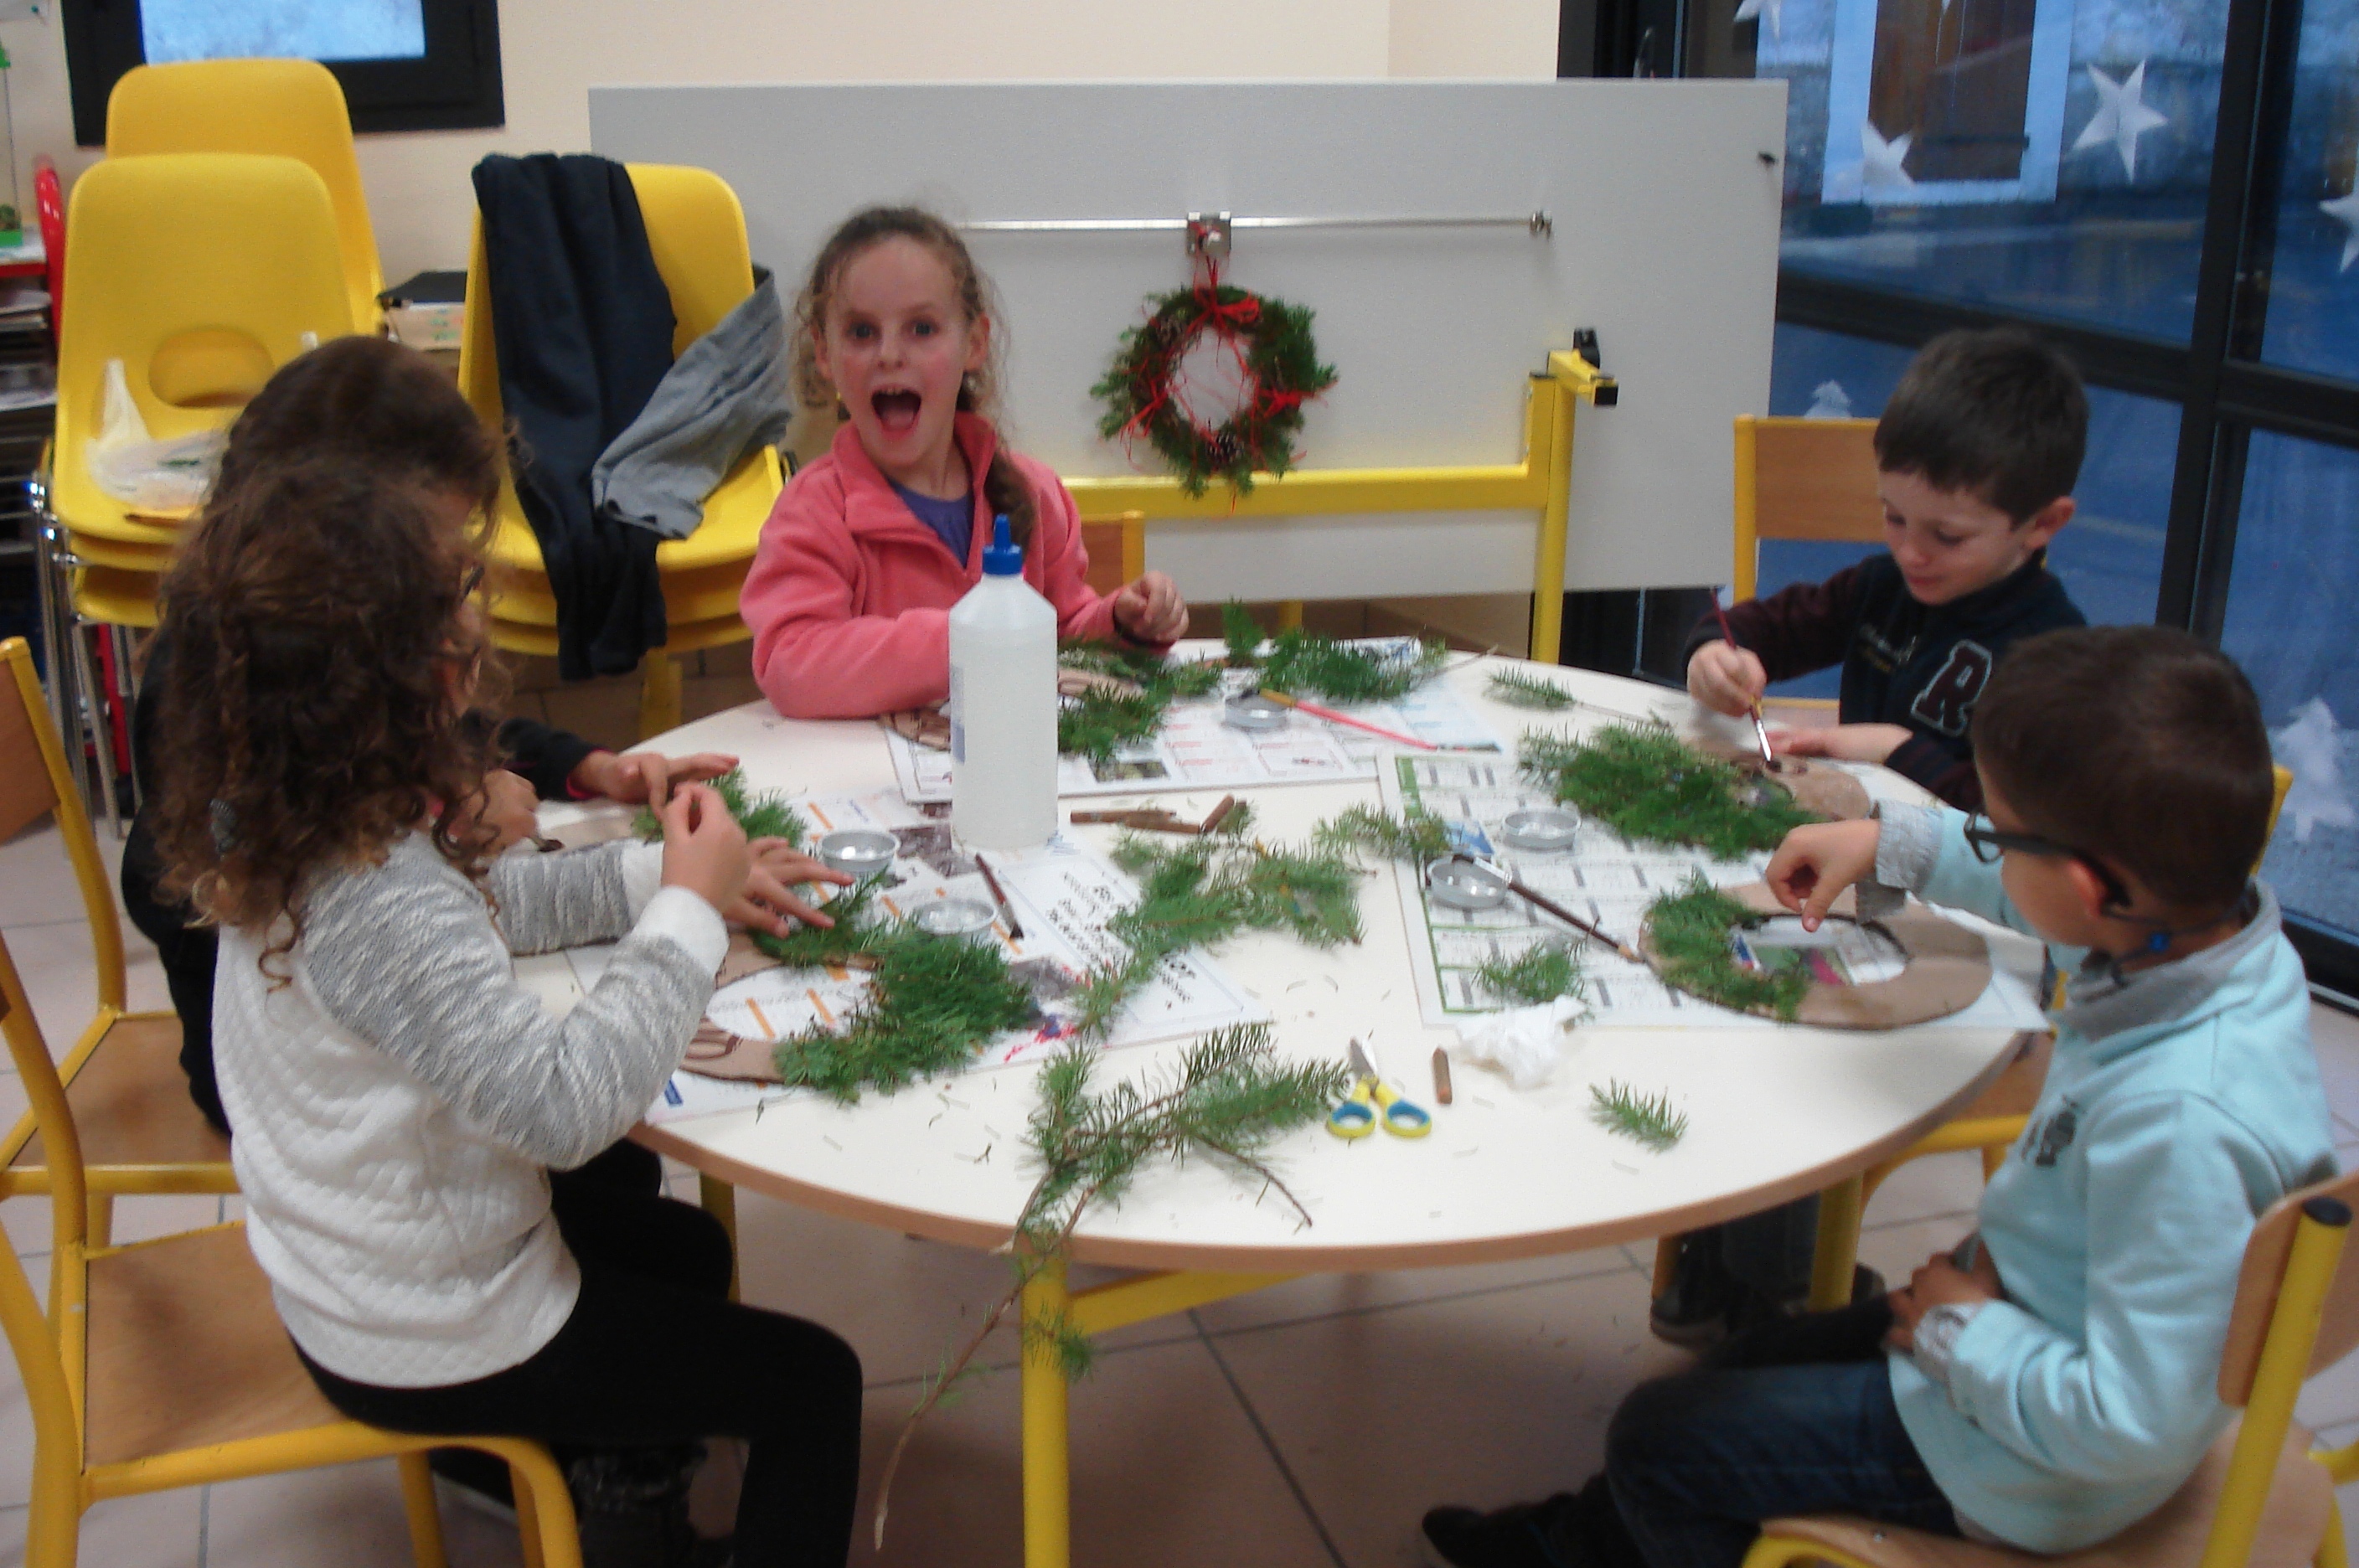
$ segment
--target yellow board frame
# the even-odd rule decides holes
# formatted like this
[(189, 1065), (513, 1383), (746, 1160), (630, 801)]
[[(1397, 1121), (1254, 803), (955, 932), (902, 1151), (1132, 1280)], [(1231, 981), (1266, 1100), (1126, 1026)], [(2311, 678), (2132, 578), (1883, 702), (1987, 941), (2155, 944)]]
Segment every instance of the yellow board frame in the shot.
[(1220, 486), (1190, 498), (1172, 476), (1070, 477), (1064, 482), (1085, 516), (1135, 511), (1151, 519), (1221, 520), (1280, 517), (1395, 512), (1538, 510), (1542, 517), (1535, 559), (1535, 603), (1528, 657), (1551, 665), (1559, 660), (1575, 402), (1612, 404), (1617, 399), (1617, 383), (1571, 350), (1549, 354), (1547, 371), (1531, 376), (1524, 459), (1514, 464), (1379, 469), (1301, 469), (1284, 475), (1258, 474), (1251, 493), (1234, 496)]

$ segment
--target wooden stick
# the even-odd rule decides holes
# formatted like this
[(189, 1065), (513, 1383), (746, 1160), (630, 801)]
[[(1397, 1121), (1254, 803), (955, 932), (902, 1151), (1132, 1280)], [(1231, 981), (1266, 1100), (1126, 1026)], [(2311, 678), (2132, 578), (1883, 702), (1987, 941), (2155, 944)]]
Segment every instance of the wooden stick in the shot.
[(1437, 1047), (1432, 1054), (1431, 1062), (1435, 1098), (1438, 1104), (1448, 1106), (1454, 1102), (1450, 1061), (1445, 1048)]
[(1264, 698), (1328, 722), (1349, 726), (1419, 750), (1435, 751), (1441, 749), (1435, 744), (1377, 725), (1271, 689), (1265, 688), (1259, 692)]
[(1234, 810), (1236, 803), (1234, 795), (1224, 795), (1204, 820), (1198, 830), (1201, 834), (1209, 835), (1214, 833)]
[[(1569, 924), (1578, 931), (1612, 948), (1625, 960), (1643, 964), (1646, 959), (1634, 947), (1603, 930), (1599, 925), (1579, 916), (1532, 889), (1509, 871), (1506, 879), (1507, 888), (1540, 909)], [(1483, 865), (1475, 856), (1461, 852), (1451, 857), (1473, 864)]]

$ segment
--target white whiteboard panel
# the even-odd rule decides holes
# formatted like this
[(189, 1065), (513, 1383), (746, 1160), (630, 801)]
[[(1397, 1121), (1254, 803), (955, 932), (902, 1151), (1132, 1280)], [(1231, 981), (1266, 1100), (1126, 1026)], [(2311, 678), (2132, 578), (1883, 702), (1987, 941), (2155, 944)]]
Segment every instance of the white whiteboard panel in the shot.
[[(1722, 582), (1729, 571), (1732, 418), (1767, 408), (1781, 177), (1782, 82), (1569, 82), (1047, 83), (618, 87), (592, 90), (592, 146), (607, 158), (704, 166), (726, 179), (745, 203), (753, 251), (791, 293), (827, 233), (858, 205), (917, 201), (954, 220), (1182, 216), (1194, 210), (1266, 216), (1451, 215), (1549, 212), (1552, 241), (1518, 230), (1239, 232), (1225, 277), (1241, 286), (1315, 309), (1319, 344), (1339, 384), (1310, 408), (1300, 447), (1304, 467), (1512, 463), (1520, 457), (1526, 377), (1582, 327), (1596, 327), (1622, 404), (1579, 413), (1566, 585), (1599, 588)], [(1190, 274), (1178, 234), (971, 235), (974, 254), (1001, 292), (1009, 370), (1005, 423), (1019, 447), (1074, 476), (1131, 472), (1125, 452), (1099, 440), (1089, 391), (1147, 295), (1184, 285)], [(1409, 527), (1404, 518), (1325, 519), (1288, 540), (1273, 523), (1151, 527), (1148, 559), (1175, 572), (1192, 598), (1240, 593), (1309, 598), (1528, 588), (1535, 517), (1464, 513)]]

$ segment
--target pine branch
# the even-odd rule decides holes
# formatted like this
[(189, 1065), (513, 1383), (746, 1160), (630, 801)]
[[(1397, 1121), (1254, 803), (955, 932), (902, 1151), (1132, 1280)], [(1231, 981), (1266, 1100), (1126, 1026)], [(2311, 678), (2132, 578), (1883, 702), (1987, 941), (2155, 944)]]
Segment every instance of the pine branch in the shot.
[(1658, 900), (1647, 911), (1647, 927), (1660, 976), (1667, 985), (1733, 1010), (1763, 1013), (1791, 1022), (1812, 982), (1807, 971), (1796, 964), (1767, 970), (1747, 968), (1738, 963), (1731, 943), (1731, 932), (1757, 920), (1753, 910), (1711, 886), (1701, 875), (1694, 875), (1681, 890)]
[(1448, 659), (1447, 646), (1434, 639), (1422, 642), (1415, 658), (1400, 659), (1297, 629), (1280, 632), (1261, 664), (1264, 685), (1291, 694), (1311, 693), (1343, 703), (1386, 702), (1405, 697), (1440, 673)]
[(1675, 1110), (1667, 1094), (1644, 1095), (1618, 1080), (1610, 1080), (1603, 1088), (1592, 1085), (1592, 1119), (1611, 1132), (1632, 1139), (1658, 1153), (1677, 1145), (1688, 1128), (1688, 1116)]
[(1514, 959), (1495, 958), (1478, 967), (1473, 975), (1475, 985), (1516, 1005), (1532, 1006), (1552, 1001), (1562, 996), (1582, 996), (1585, 988), (1578, 958), (1569, 948), (1545, 942), (1527, 949)]
[(1011, 975), (1001, 950), (896, 924), (866, 950), (877, 962), (868, 992), (835, 1029), (818, 1024), (778, 1043), (775, 1060), (784, 1084), (812, 1086), (844, 1104), (855, 1103), (863, 1088), (897, 1089), (919, 1078), (967, 1065), (988, 1040), (1034, 1021), (1038, 1011), (1027, 985)]
[(1577, 699), (1552, 682), (1511, 667), (1493, 671), (1487, 682), (1486, 694), (1492, 699), (1512, 706), (1546, 711), (1560, 711), (1571, 707)]
[(1571, 739), (1539, 731), (1527, 731), (1517, 749), (1523, 774), (1632, 841), (1698, 846), (1722, 860), (1776, 847), (1794, 827), (1819, 821), (1779, 787), (1691, 749), (1664, 726), (1614, 724), (1597, 730), (1585, 739)]
[(1059, 749), (1061, 754), (1081, 757), (1100, 765), (1112, 761), (1121, 748), (1153, 739), (1174, 701), (1205, 696), (1220, 687), (1219, 667), (1208, 661), (1170, 661), (1150, 651), (1102, 643), (1082, 642), (1065, 645), (1059, 655), (1061, 668), (1115, 677), (1136, 686), (1136, 691), (1095, 687), (1062, 701), (1059, 714)]
[(830, 927), (799, 925), (783, 938), (757, 929), (747, 933), (756, 948), (790, 967), (840, 967), (855, 957), (874, 953), (896, 929), (893, 921), (877, 920), (874, 906), (885, 882), (881, 877), (871, 877), (835, 896), (823, 907), (835, 923)]
[(1320, 847), (1419, 865), (1448, 855), (1453, 846), (1446, 825), (1439, 816), (1419, 807), (1411, 807), (1397, 817), (1376, 807), (1353, 806), (1314, 830), (1314, 842)]
[[(785, 794), (754, 790), (741, 768), (734, 768), (712, 780), (711, 785), (749, 839), (766, 837), (783, 839), (790, 847), (800, 850), (806, 845), (809, 830), (804, 818), (788, 802)], [(633, 830), (637, 837), (651, 843), (663, 837), (662, 824), (652, 810), (642, 806), (633, 820)]]
[(1227, 652), (1227, 662), (1231, 668), (1248, 669), (1256, 667), (1258, 651), (1265, 638), (1262, 630), (1242, 601), (1229, 600), (1223, 604), (1223, 635)]

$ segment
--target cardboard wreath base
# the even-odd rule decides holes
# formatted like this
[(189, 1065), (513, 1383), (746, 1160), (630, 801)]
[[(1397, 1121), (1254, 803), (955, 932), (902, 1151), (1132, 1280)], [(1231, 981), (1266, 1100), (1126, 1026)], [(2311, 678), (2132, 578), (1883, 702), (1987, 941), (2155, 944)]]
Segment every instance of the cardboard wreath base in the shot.
[[(710, 1078), (774, 1083), (782, 1083), (776, 1062), (777, 1042), (736, 1035), (706, 1018), (701, 1019), (681, 1064), (685, 1070)], [(766, 969), (780, 966), (780, 961), (762, 952), (745, 931), (731, 932), (727, 950), (715, 979), (716, 990)]]
[[(1805, 995), (1792, 1022), (1824, 1029), (1884, 1030), (1934, 1021), (1970, 1007), (1987, 988), (1993, 975), (1987, 947), (1981, 937), (1911, 899), (1897, 914), (1863, 922), (1891, 940), (1903, 953), (1904, 971), (1893, 979), (1852, 985), (1816, 982)], [(1758, 882), (1721, 889), (1728, 897), (1762, 916), (1789, 916), (1767, 884)], [(1859, 922), (1854, 889), (1847, 888), (1836, 898), (1828, 919)], [(1658, 974), (1664, 969), (1649, 928), (1641, 933), (1639, 948)], [(1755, 1008), (1759, 1017), (1776, 1017), (1768, 1008)]]
[(1745, 748), (1716, 739), (1690, 739), (1687, 744), (1702, 754), (1734, 765), (1749, 779), (1781, 788), (1802, 808), (1828, 821), (1862, 820), (1868, 816), (1873, 801), (1864, 784), (1854, 776), (1824, 761), (1789, 756), (1779, 757), (1777, 770), (1768, 771), (1757, 749)]

